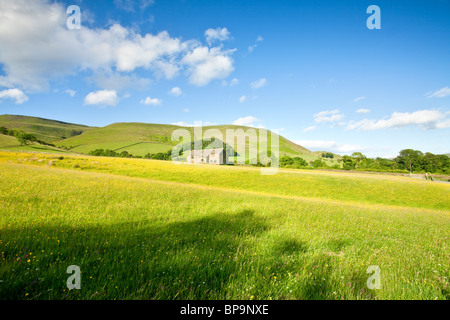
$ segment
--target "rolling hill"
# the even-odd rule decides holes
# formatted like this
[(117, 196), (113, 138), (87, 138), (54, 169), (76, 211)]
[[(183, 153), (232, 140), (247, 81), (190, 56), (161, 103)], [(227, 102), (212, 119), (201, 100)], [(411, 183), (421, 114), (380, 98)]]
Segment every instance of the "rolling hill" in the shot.
[(14, 115), (0, 115), (0, 127), (5, 127), (8, 129), (19, 129), (34, 135), (38, 139), (49, 143), (78, 135), (92, 128), (88, 126), (75, 124), (35, 117)]
[[(139, 123), (116, 123), (102, 127), (93, 127), (33, 117), (10, 115), (0, 115), (0, 125), (10, 129), (20, 129), (34, 135), (39, 139), (53, 144), (73, 152), (86, 154), (96, 149), (110, 149), (118, 152), (125, 151), (136, 156), (143, 156), (148, 153), (168, 152), (179, 142), (171, 140), (172, 132), (177, 129), (184, 129), (189, 131), (193, 137), (194, 127), (182, 127), (174, 125)], [(279, 135), (279, 149), (280, 155), (299, 156), (307, 161), (311, 161), (320, 158), (320, 154), (311, 151)], [(227, 129), (241, 130), (246, 131), (254, 128), (242, 126), (228, 125), (202, 127), (204, 132), (210, 129), (219, 130), (225, 139)], [(10, 137), (0, 138), (0, 148), (8, 149), (14, 146), (14, 150), (27, 147), (20, 147), (16, 141)], [(245, 142), (245, 148), (256, 144), (248, 138)], [(270, 138), (271, 134), (268, 130), (267, 143), (269, 149), (271, 144)], [(236, 142), (235, 149), (239, 150), (239, 147), (243, 147), (242, 143)], [(259, 137), (256, 129), (251, 136)], [(327, 159), (328, 163), (334, 161)]]

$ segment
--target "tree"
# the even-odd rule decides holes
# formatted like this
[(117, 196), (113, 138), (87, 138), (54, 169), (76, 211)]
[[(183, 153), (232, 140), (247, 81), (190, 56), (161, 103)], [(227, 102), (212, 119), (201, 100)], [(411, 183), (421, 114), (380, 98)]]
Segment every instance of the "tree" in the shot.
[(280, 156), (279, 163), (281, 167), (284, 167), (288, 165), (292, 165), (294, 162), (294, 161), (291, 157), (287, 156), (282, 156), (281, 158)]
[(300, 167), (304, 167), (308, 166), (308, 164), (303, 158), (297, 157), (292, 158), (293, 161), (295, 166), (298, 168)]
[(334, 157), (333, 153), (327, 152), (326, 153), (322, 153), (322, 157), (324, 158), (328, 158), (333, 159)]
[(119, 157), (126, 158), (132, 156), (126, 151), (122, 151), (119, 155)]
[(7, 135), (9, 134), (7, 133), (9, 133), (7, 128), (3, 127), (0, 127), (0, 134)]
[(347, 170), (354, 169), (355, 169), (356, 163), (355, 159), (354, 158), (350, 156), (344, 155), (342, 159), (343, 165), (343, 169)]
[(308, 165), (308, 164), (303, 158), (297, 157), (292, 158), (289, 156), (283, 156), (279, 158), (279, 163), (280, 167), (296, 168), (296, 169), (309, 166)]
[(420, 171), (422, 168), (421, 163), (423, 158), (423, 154), (421, 151), (410, 149), (405, 149), (400, 151), (399, 155), (397, 156), (395, 160), (398, 164), (400, 168), (408, 170), (411, 172), (416, 171)]
[(36, 137), (31, 134), (23, 132), (24, 131), (18, 131), (15, 136), (20, 143), (22, 145), (26, 145), (32, 142), (37, 141)]
[(317, 159), (315, 160), (310, 164), (315, 168), (327, 167), (326, 163), (319, 159)]

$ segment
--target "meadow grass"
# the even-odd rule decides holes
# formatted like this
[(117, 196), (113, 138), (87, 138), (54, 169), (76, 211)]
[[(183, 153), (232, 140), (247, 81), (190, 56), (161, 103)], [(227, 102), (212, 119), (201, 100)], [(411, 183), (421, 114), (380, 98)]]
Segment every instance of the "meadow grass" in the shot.
[(22, 153), (0, 152), (0, 162), (23, 163), (44, 166), (52, 162), (52, 166), (70, 169), (74, 168), (85, 171), (104, 172), (113, 174), (190, 184), (201, 185), (222, 189), (270, 195), (278, 195), (330, 201), (335, 200), (360, 203), (365, 203), (449, 210), (450, 185), (413, 179), (407, 177), (378, 174), (335, 172), (312, 170), (297, 170), (279, 169), (278, 173), (270, 176), (262, 175), (259, 168), (244, 166), (224, 166), (175, 164), (170, 161), (83, 156), (65, 155), (63, 159), (59, 161), (59, 156), (46, 155), (37, 153)]
[[(0, 152), (0, 299), (448, 299), (450, 208), (448, 185), (388, 176), (301, 171), (283, 171), (273, 176), (261, 176), (256, 168), (175, 165), (169, 162), (95, 157), (48, 155)], [(78, 265), (82, 272), (82, 289), (69, 291), (66, 286), (68, 265)], [(382, 289), (368, 290), (366, 268), (371, 265), (380, 266)]]

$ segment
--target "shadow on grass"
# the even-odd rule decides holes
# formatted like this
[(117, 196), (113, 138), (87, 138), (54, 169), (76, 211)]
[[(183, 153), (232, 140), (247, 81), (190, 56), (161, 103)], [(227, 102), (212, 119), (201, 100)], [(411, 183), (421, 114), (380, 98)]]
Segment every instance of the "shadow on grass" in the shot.
[[(333, 271), (331, 258), (325, 257), (319, 261), (295, 260), (290, 267), (284, 260), (288, 256), (302, 255), (308, 251), (306, 243), (296, 240), (284, 240), (263, 256), (255, 258), (251, 254), (257, 250), (258, 243), (271, 228), (268, 222), (263, 220), (250, 210), (245, 210), (235, 215), (219, 212), (203, 218), (176, 222), (142, 220), (118, 224), (105, 223), (97, 227), (41, 226), (25, 229), (3, 229), (1, 236), (4, 243), (8, 242), (9, 246), (4, 248), (0, 265), (0, 299), (211, 299), (246, 299), (245, 295), (236, 292), (236, 286), (247, 281), (246, 274), (259, 270), (254, 279), (259, 282), (260, 298), (271, 296), (277, 298), (324, 299), (329, 298), (329, 292), (338, 288), (327, 280)], [(299, 284), (296, 298), (282, 292), (272, 294), (269, 284), (265, 285), (265, 275), (257, 265), (280, 265), (279, 274), (282, 278), (288, 272), (296, 272), (299, 265), (326, 265), (330, 265), (319, 275)], [(67, 277), (66, 270), (69, 265), (78, 265), (82, 273), (82, 289), (68, 292), (66, 285)]]

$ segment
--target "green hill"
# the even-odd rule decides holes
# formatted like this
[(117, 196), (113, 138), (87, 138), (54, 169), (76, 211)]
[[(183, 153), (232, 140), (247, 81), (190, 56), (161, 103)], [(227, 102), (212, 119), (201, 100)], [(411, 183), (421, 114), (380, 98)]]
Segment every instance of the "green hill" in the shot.
[(139, 155), (143, 156), (147, 153), (152, 153), (165, 152), (171, 149), (177, 143), (172, 143), (171, 138), (172, 131), (180, 127), (177, 126), (157, 124), (133, 123), (116, 123), (104, 127), (92, 129), (82, 133), (81, 135), (58, 141), (54, 144), (67, 147), (76, 152), (87, 153), (96, 149), (110, 149), (116, 151), (127, 151), (134, 155)]
[[(190, 131), (192, 138), (194, 135), (194, 128), (171, 125), (136, 123), (115, 123), (105, 127), (92, 129), (82, 133), (81, 135), (58, 141), (54, 144), (66, 147), (75, 152), (86, 153), (96, 149), (110, 149), (117, 152), (126, 151), (134, 155), (143, 156), (148, 153), (166, 152), (172, 149), (178, 142), (171, 142), (172, 132), (177, 129), (184, 129)], [(279, 150), (281, 155), (301, 156), (308, 161), (316, 159), (318, 156), (306, 149), (280, 136)], [(232, 129), (236, 130), (241, 129), (245, 132), (249, 129), (254, 129), (249, 127), (229, 125), (222, 125), (220, 126), (211, 126), (203, 127), (203, 132), (210, 129), (215, 129), (220, 131), (223, 136), (223, 140), (226, 140), (226, 129)], [(245, 142), (246, 149), (250, 145), (255, 144), (248, 138)], [(268, 132), (268, 146), (270, 149), (270, 132)], [(235, 149), (239, 149), (240, 144), (236, 141)], [(258, 139), (258, 131), (255, 129), (256, 137)]]
[[(177, 129), (187, 129), (194, 137), (194, 127), (182, 127), (174, 125), (139, 123), (116, 123), (103, 127), (93, 127), (33, 117), (8, 115), (0, 115), (0, 125), (10, 129), (20, 129), (35, 136), (39, 139), (67, 149), (73, 152), (86, 154), (97, 149), (109, 149), (118, 152), (125, 151), (136, 156), (143, 156), (148, 153), (168, 152), (179, 142), (171, 140), (172, 132)], [(311, 161), (320, 158), (320, 154), (311, 151), (279, 135), (279, 149), (280, 155), (299, 156), (307, 161)], [(226, 142), (226, 129), (232, 129), (236, 130), (241, 129), (245, 132), (255, 130), (250, 136), (258, 139), (258, 130), (250, 127), (230, 125), (220, 125), (203, 127), (203, 132), (209, 129), (216, 129), (222, 133), (224, 142)], [(14, 150), (27, 147), (20, 147), (13, 137), (5, 137), (0, 143), (0, 147), (9, 149), (14, 145)], [(255, 145), (255, 140), (249, 139), (245, 140), (245, 146), (248, 151), (249, 145)], [(271, 134), (268, 130), (267, 137), (267, 143), (269, 150), (271, 145)], [(234, 147), (239, 153), (239, 148), (244, 146), (236, 141)]]
[(65, 122), (34, 117), (15, 115), (0, 115), (0, 127), (5, 127), (8, 129), (18, 129), (34, 135), (38, 139), (49, 143), (78, 135), (92, 128), (88, 126), (69, 123)]

